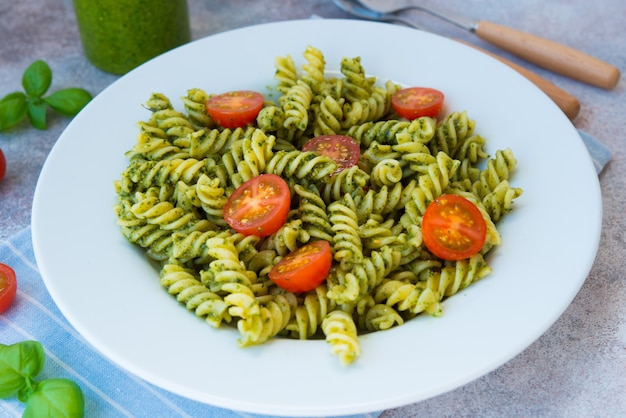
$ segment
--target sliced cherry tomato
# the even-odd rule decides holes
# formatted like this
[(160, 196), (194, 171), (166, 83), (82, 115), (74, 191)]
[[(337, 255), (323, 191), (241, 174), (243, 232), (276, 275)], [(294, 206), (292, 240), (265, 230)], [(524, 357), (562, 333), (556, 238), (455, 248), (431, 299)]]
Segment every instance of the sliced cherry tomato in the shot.
[(254, 91), (243, 90), (225, 93), (211, 97), (207, 101), (206, 105), (207, 111), (213, 120), (222, 127), (232, 129), (242, 127), (255, 120), (264, 103), (264, 95)]
[(313, 151), (321, 155), (330, 157), (337, 163), (338, 167), (333, 174), (356, 165), (360, 157), (360, 148), (358, 143), (351, 137), (339, 135), (324, 135), (315, 137), (307, 142), (303, 147), (303, 151)]
[(330, 271), (333, 259), (330, 244), (324, 240), (319, 240), (307, 244), (290, 253), (282, 259), (273, 267), (269, 273), (270, 279), (280, 287), (291, 292), (306, 292), (314, 289), (322, 283), (327, 277)]
[(410, 120), (425, 116), (430, 117), (435, 117), (442, 109), (444, 101), (444, 94), (440, 91), (433, 88), (417, 87), (410, 87), (395, 92), (392, 96), (392, 106), (398, 115)]
[(0, 263), (0, 314), (7, 310), (12, 303), (16, 295), (17, 289), (16, 276), (14, 270), (10, 266)]
[(422, 227), (423, 240), (428, 250), (436, 256), (446, 260), (459, 260), (468, 258), (478, 253), (481, 249), (486, 239), (486, 223), (480, 211), (475, 204), (462, 196), (451, 194), (446, 194), (439, 197), (429, 204), (423, 216)]
[(1, 148), (0, 151), (0, 181), (3, 179), (6, 172), (6, 160), (3, 152)]
[(261, 237), (268, 236), (279, 230), (286, 220), (290, 209), (291, 201), (289, 187), (285, 181), (280, 176), (273, 174), (263, 174), (249, 180), (236, 189), (229, 198), (224, 208), (223, 215), (226, 222), (236, 231), (246, 235), (255, 235)]

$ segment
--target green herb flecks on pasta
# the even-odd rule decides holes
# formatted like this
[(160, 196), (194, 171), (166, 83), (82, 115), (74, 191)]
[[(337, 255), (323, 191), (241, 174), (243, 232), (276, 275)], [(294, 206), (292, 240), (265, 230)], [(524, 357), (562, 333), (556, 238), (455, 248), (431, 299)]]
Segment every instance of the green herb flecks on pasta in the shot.
[[(275, 59), (276, 102), (267, 100), (255, 123), (244, 128), (226, 129), (218, 127), (206, 113), (206, 100), (215, 95), (195, 86), (181, 98), (183, 111), (177, 111), (165, 95), (154, 93), (145, 104), (151, 115), (138, 123), (137, 141), (126, 154), (129, 164), (114, 185), (119, 200), (114, 209), (123, 235), (131, 242), (144, 248), (149, 257), (161, 263), (161, 285), (182, 304), (215, 327), (232, 326), (240, 333), (239, 345), (243, 347), (262, 343), (273, 337), (304, 339), (324, 338), (342, 363), (349, 364), (361, 355), (358, 335), (401, 325), (419, 314), (442, 315), (442, 301), (492, 272), (484, 256), (502, 241), (495, 223), (511, 211), (522, 190), (509, 184), (517, 162), (511, 149), (499, 150), (491, 158), (485, 150), (486, 139), (475, 132), (476, 124), (464, 111), (455, 111), (438, 120), (426, 116), (412, 121), (399, 118), (391, 109), (391, 97), (401, 86), (367, 76), (360, 58), (344, 58), (339, 64), (341, 77), (326, 77), (326, 61), (320, 50), (308, 45), (303, 54), (304, 62), (300, 69), (289, 55)], [(446, 192), (460, 195), (475, 203), (487, 223), (487, 239), (481, 251), (467, 260), (443, 261), (430, 254), (422, 242), (421, 222), (427, 205)], [(291, 191), (291, 210), (283, 227), (268, 237), (245, 236), (230, 229), (222, 217), (227, 198), (244, 182), (267, 172), (284, 177)], [(267, 276), (272, 267), (291, 251), (315, 240), (328, 240), (335, 260), (326, 283), (305, 294), (294, 294), (277, 287)], [(338, 134), (353, 137), (362, 149), (359, 164), (334, 174), (337, 164), (328, 157), (301, 151), (303, 144), (317, 135)]]

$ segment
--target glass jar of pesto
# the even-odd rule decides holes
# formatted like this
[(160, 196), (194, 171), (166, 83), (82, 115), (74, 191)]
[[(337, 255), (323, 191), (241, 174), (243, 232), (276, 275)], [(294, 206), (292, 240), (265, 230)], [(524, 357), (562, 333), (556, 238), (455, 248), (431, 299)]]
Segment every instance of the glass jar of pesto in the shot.
[(190, 31), (187, 0), (73, 0), (79, 30), (84, 51), (89, 61), (102, 70), (116, 74), (123, 74), (152, 58), (175, 47), (190, 41)]

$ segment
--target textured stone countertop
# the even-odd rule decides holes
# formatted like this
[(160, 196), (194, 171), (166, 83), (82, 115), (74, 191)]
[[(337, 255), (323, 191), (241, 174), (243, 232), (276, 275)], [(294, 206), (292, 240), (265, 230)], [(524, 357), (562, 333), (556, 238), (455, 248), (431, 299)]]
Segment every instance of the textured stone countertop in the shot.
[[(460, 388), (425, 401), (383, 412), (384, 418), (461, 416), (500, 417), (609, 417), (626, 416), (626, 180), (626, 81), (623, 76), (616, 88), (608, 91), (556, 75), (502, 53), (506, 57), (535, 71), (578, 98), (582, 109), (573, 123), (596, 137), (612, 150), (614, 156), (600, 176), (603, 199), (603, 229), (596, 262), (580, 292), (560, 319), (542, 336), (519, 355), (494, 371)], [(21, 88), (21, 73), (33, 60), (45, 59), (53, 70), (53, 85), (58, 88), (80, 85), (96, 95), (119, 77), (95, 69), (83, 55), (77, 31), (71, 0), (31, 0), (27, 1), (1, 1), (0, 6), (0, 97)], [(513, 26), (573, 46), (626, 70), (626, 3), (622, 0), (604, 0), (593, 2), (585, 0), (424, 0), (423, 4), (442, 5), (460, 14)], [(33, 195), (40, 170), (51, 148), (69, 122), (68, 118), (55, 116), (48, 119), (49, 127), (46, 131), (35, 130), (24, 123), (0, 134), (0, 145), (8, 161), (8, 171), (0, 186), (0, 240), (6, 239), (29, 225)], [(294, 0), (189, 0), (193, 39), (232, 29), (264, 22), (306, 18), (315, 15), (331, 18), (349, 18), (329, 0), (298, 1)], [(442, 35), (467, 40), (490, 50), (497, 51), (468, 32), (412, 11), (411, 16), (426, 28)], [(586, 219), (581, 219), (571, 228), (584, 228)], [(553, 251), (568, 251), (564, 247)]]

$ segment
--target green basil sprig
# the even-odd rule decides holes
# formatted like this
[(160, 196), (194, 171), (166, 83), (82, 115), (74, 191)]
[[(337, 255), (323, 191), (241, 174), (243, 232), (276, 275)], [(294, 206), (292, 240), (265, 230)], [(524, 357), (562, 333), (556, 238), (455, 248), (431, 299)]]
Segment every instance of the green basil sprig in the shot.
[(22, 84), (24, 92), (18, 91), (10, 93), (0, 100), (0, 131), (7, 129), (17, 124), (27, 116), (34, 127), (41, 130), (46, 130), (46, 114), (48, 107), (65, 116), (75, 116), (92, 98), (91, 94), (83, 89), (74, 87), (58, 90), (44, 98), (52, 82), (52, 71), (46, 62), (42, 60), (37, 60), (26, 69), (22, 77)]
[(21, 402), (25, 403), (23, 418), (50, 417), (66, 418), (83, 417), (84, 411), (84, 398), (81, 388), (72, 380), (60, 378), (42, 380), (38, 382), (33, 379), (43, 370), (45, 359), (44, 349), (38, 341), (23, 341), (9, 346), (0, 344), (0, 398), (8, 398), (16, 396)]

